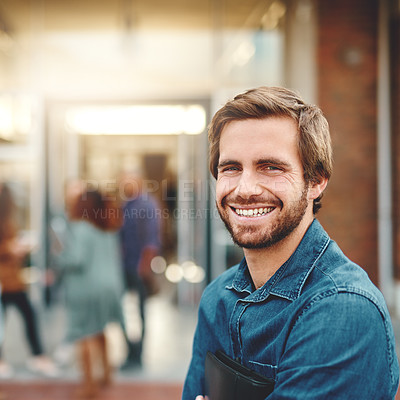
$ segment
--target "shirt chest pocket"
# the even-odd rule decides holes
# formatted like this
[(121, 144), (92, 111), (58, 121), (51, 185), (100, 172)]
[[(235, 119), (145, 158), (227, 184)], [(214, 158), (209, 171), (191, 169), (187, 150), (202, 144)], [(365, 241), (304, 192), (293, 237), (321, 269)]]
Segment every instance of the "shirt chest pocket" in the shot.
[(276, 378), (277, 366), (268, 364), (264, 364), (259, 362), (253, 361), (248, 361), (248, 367), (267, 378), (273, 379), (276, 380)]

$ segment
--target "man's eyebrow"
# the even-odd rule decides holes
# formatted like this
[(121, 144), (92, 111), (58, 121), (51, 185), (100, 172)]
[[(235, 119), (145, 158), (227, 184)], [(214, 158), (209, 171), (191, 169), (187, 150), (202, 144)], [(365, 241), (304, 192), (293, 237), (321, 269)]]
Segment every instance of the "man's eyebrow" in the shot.
[(281, 159), (274, 158), (269, 157), (271, 158), (265, 158), (259, 159), (254, 163), (257, 165), (272, 165), (282, 167), (286, 167), (286, 168), (290, 167), (290, 164), (285, 161)]
[(227, 166), (236, 165), (240, 165), (240, 162), (233, 160), (226, 159), (228, 160), (223, 160), (218, 163), (217, 168), (219, 169)]
[[(270, 165), (287, 168), (290, 167), (290, 164), (284, 160), (272, 157), (268, 157), (270, 158), (261, 158), (255, 161), (254, 164), (257, 165)], [(219, 162), (217, 166), (217, 170), (223, 168), (227, 166), (237, 166), (242, 164), (239, 161), (227, 159)]]

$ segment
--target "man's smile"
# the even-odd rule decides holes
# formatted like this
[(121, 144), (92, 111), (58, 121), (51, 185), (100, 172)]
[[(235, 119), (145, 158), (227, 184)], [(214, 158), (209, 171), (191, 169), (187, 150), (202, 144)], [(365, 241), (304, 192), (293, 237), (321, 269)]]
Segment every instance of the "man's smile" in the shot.
[(237, 215), (247, 217), (256, 217), (265, 215), (269, 213), (275, 209), (275, 207), (266, 207), (246, 208), (237, 208), (231, 207), (231, 208)]

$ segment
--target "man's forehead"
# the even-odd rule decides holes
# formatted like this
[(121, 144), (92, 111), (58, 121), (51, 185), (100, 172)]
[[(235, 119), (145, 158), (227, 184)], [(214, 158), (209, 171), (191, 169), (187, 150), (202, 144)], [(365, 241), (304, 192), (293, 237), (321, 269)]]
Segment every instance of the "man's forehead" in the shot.
[(271, 144), (293, 147), (297, 147), (299, 135), (298, 128), (295, 121), (290, 118), (274, 118), (270, 117), (265, 119), (256, 119), (233, 121), (224, 127), (221, 133), (220, 140), (220, 151), (224, 150), (226, 147), (234, 149), (236, 146), (240, 149), (250, 148), (253, 150), (260, 148), (266, 148)]
[(298, 128), (296, 122), (292, 119), (288, 117), (270, 117), (268, 118), (259, 120), (255, 119), (238, 121), (233, 121), (222, 131), (220, 140), (218, 166), (237, 163), (240, 164), (269, 164), (283, 167), (300, 163), (300, 158), (298, 144)]

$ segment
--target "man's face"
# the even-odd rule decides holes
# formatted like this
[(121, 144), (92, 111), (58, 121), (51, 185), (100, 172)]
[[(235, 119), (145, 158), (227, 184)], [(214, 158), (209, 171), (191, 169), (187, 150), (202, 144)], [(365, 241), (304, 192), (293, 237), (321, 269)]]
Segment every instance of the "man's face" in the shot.
[(222, 131), (220, 143), (220, 152), (216, 190), (216, 204), (221, 217), (235, 242), (241, 247), (250, 249), (270, 247), (290, 235), (298, 226), (306, 214), (308, 218), (312, 218), (312, 199), (308, 198), (308, 188), (303, 177), (303, 169), (297, 147), (298, 132), (296, 124), (292, 119), (283, 117), (271, 117), (264, 119), (251, 119), (231, 122)]

